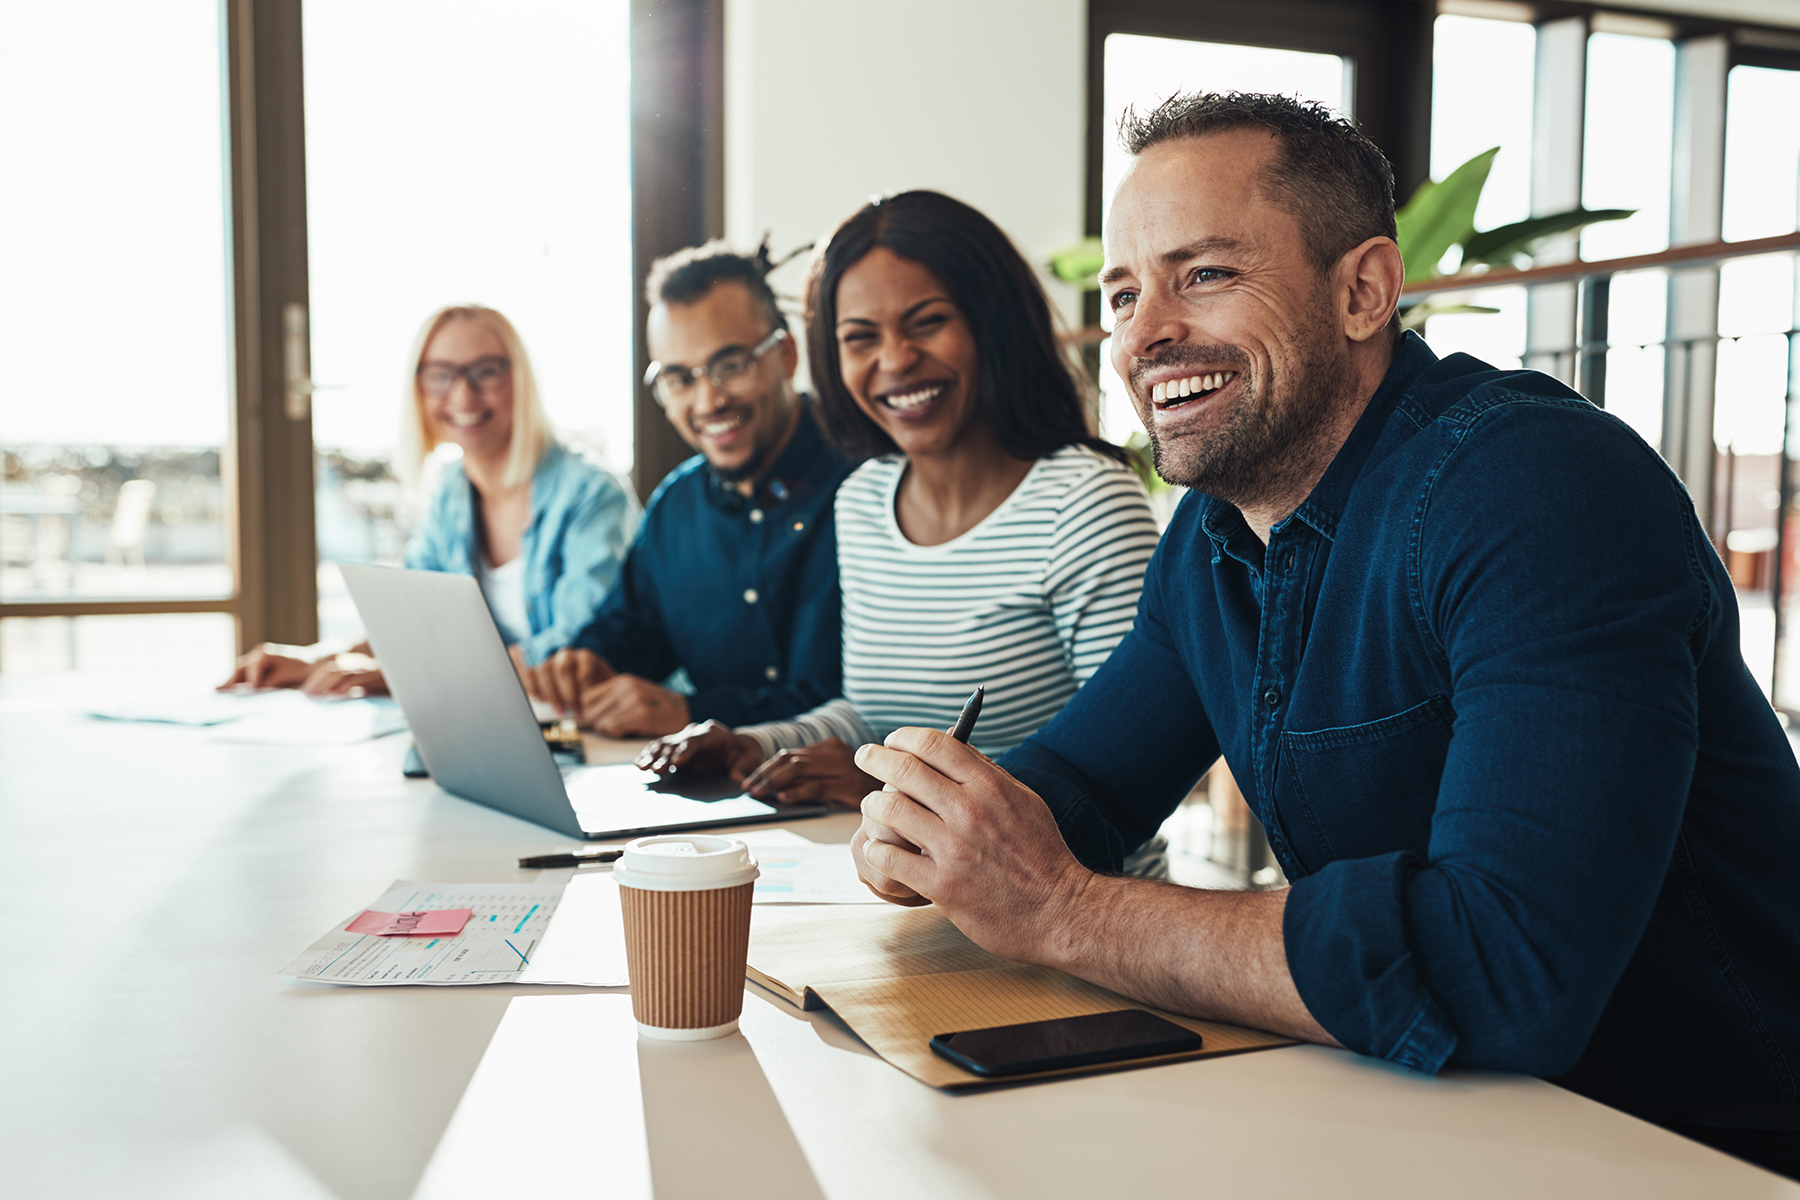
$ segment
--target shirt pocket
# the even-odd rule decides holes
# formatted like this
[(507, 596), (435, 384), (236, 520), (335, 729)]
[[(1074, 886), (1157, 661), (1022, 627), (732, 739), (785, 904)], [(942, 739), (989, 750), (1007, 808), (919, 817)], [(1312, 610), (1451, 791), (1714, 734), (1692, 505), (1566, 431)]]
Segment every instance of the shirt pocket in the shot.
[(1315, 871), (1334, 860), (1364, 858), (1406, 850), (1426, 853), (1437, 796), (1451, 741), (1455, 713), (1447, 696), (1439, 694), (1396, 714), (1360, 724), (1307, 732), (1286, 731), (1282, 735), (1283, 778), (1287, 785), (1276, 789), (1285, 830), (1295, 855), (1307, 872)]

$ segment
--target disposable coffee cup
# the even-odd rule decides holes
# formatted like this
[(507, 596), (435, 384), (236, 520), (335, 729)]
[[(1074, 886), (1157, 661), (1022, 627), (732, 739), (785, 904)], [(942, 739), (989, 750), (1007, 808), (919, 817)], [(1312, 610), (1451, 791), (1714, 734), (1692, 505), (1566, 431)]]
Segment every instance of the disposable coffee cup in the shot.
[(745, 842), (727, 837), (696, 835), (662, 835), (629, 842), (613, 870), (621, 899), (633, 1011), (641, 1036), (666, 1040), (702, 1040), (728, 1035), (737, 1029), (742, 1009), (753, 886), (760, 871)]

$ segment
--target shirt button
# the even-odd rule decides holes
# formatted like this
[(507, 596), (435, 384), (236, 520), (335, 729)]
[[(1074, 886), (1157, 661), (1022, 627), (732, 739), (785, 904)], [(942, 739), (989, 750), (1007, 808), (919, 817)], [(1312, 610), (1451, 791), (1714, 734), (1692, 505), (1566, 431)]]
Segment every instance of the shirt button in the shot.
[(760, 524), (764, 518), (764, 512), (759, 508), (750, 510), (748, 517), (753, 524)]
[(774, 666), (770, 666), (765, 669), (765, 677), (771, 681), (776, 680), (779, 676), (778, 668)]
[(1284, 558), (1283, 567), (1284, 572), (1293, 570), (1295, 558), (1295, 552), (1291, 549), (1287, 551)]
[(747, 604), (756, 604), (759, 598), (758, 592), (753, 588), (744, 590), (743, 596), (744, 600)]
[(1281, 699), (1281, 694), (1279, 689), (1275, 687), (1270, 687), (1265, 691), (1264, 696), (1265, 703), (1272, 709), (1279, 706)]
[(798, 533), (803, 531), (805, 526), (803, 521), (796, 521), (793, 526), (794, 532)]

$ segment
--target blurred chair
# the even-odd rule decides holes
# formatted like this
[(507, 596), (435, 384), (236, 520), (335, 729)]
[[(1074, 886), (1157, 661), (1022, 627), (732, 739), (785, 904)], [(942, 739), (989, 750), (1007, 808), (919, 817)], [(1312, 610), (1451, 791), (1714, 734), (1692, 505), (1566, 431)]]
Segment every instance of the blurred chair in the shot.
[(108, 564), (124, 564), (131, 556), (135, 556), (135, 566), (144, 566), (143, 547), (148, 519), (153, 506), (157, 485), (151, 480), (135, 479), (121, 484), (105, 555)]

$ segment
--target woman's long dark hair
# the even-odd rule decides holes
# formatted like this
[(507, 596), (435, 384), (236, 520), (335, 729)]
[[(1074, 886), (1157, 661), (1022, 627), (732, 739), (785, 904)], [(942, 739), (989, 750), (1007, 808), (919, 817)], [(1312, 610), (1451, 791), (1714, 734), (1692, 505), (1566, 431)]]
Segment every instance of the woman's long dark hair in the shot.
[(917, 189), (871, 202), (844, 222), (814, 256), (809, 274), (805, 317), (810, 368), (820, 422), (828, 438), (848, 456), (859, 459), (899, 451), (889, 436), (859, 408), (844, 382), (838, 359), (836, 298), (842, 274), (878, 247), (927, 267), (942, 281), (973, 331), (978, 357), (977, 406), (1008, 455), (1033, 461), (1071, 444), (1084, 445), (1130, 466), (1129, 453), (1091, 433), (1082, 390), (1058, 342), (1049, 305), (1030, 266), (1001, 229), (977, 209), (940, 193)]

